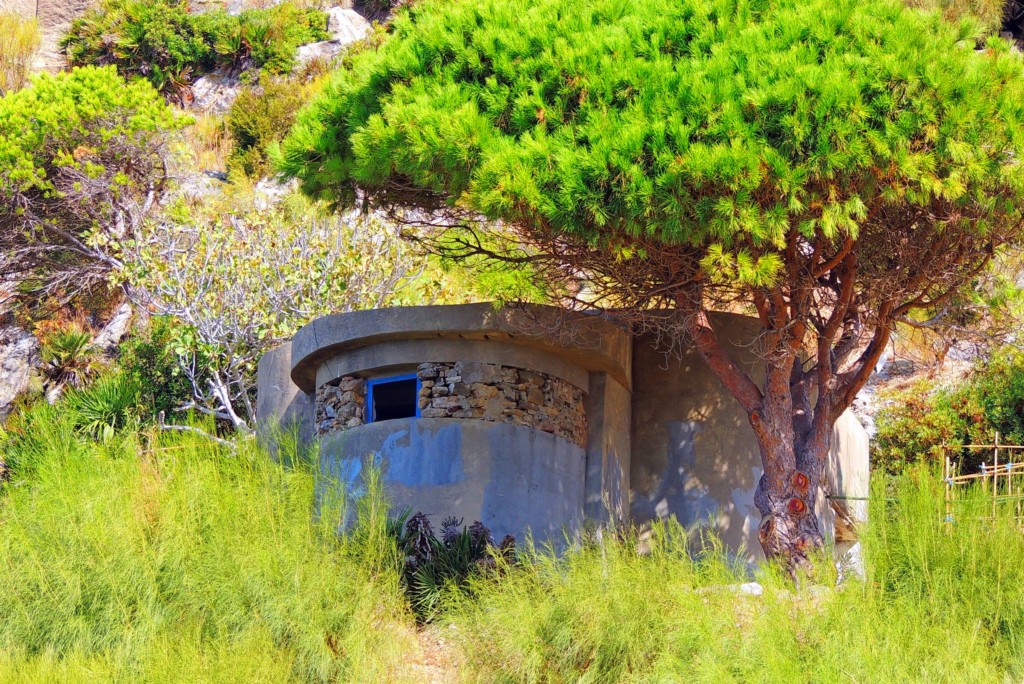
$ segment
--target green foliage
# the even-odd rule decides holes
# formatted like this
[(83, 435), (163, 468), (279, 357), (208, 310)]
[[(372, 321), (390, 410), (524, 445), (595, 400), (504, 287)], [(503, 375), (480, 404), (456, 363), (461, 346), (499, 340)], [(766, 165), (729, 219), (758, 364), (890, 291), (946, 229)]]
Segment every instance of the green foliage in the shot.
[(174, 113), (147, 82), (125, 83), (112, 68), (84, 67), (56, 75), (40, 74), (29, 87), (0, 98), (0, 272), (22, 283), (18, 291), (22, 300), (39, 301), (45, 295), (86, 291), (106, 281), (109, 273), (120, 266), (123, 246), (160, 194), (166, 174), (166, 142), (169, 135), (189, 122)]
[(445, 593), (465, 591), (472, 576), (491, 576), (499, 566), (505, 571), (515, 559), (515, 539), (510, 535), (505, 537), (499, 545), (495, 543), (488, 528), (478, 521), (467, 527), (461, 525), (463, 521), (450, 517), (442, 521), (442, 534), (439, 539), (433, 531), (428, 516), (421, 512), (411, 516), (406, 511), (396, 519), (389, 521), (388, 530), (404, 560), (403, 585), (414, 611), (419, 619), (429, 621), (438, 615)]
[(56, 330), (45, 339), (41, 347), (41, 356), (46, 374), (58, 384), (79, 388), (98, 373), (102, 366), (101, 352), (92, 343), (92, 333), (77, 325)]
[(12, 13), (0, 12), (0, 96), (12, 91), (19, 90), (27, 84), (33, 60), (39, 48), (41, 37), (38, 22), (34, 19), (27, 19)]
[(30, 449), (36, 466), (29, 476), (19, 471), (0, 499), (0, 586), (5, 610), (0, 611), (0, 681), (293, 682), (389, 682), (404, 650), (412, 646), (392, 547), (372, 547), (368, 540), (383, 539), (384, 518), (378, 490), (359, 508), (364, 527), (340, 537), (336, 527), (344, 512), (344, 500), (329, 488), (315, 487), (316, 471), (294, 449), (282, 448), (283, 466), (249, 440), (232, 452), (198, 435), (122, 432), (105, 442), (82, 441), (62, 408), (43, 405), (16, 450)]
[(1024, 444), (1024, 358), (1018, 353), (1005, 351), (994, 355), (955, 386), (935, 386), (927, 380), (919, 381), (909, 387), (880, 395), (881, 407), (876, 416), (876, 434), (872, 456), (874, 465), (890, 472), (900, 472), (909, 464), (920, 462), (940, 463), (947, 454), (955, 459), (967, 473), (982, 462), (992, 463), (992, 451), (957, 449), (958, 444), (991, 444), (997, 431), (1001, 441), (1008, 444)]
[(965, 19), (973, 18), (980, 22), (985, 32), (989, 34), (998, 33), (1002, 28), (1006, 6), (1006, 0), (905, 0), (908, 6), (929, 11), (937, 11), (942, 13), (943, 17), (949, 21), (955, 22)]
[(102, 377), (88, 387), (74, 391), (67, 396), (65, 406), (75, 427), (90, 438), (108, 441), (112, 439), (117, 431), (138, 424), (140, 389), (133, 378), (122, 373), (113, 373)]
[(704, 250), (703, 268), (751, 286), (769, 284), (777, 275), (787, 234), (795, 226), (806, 237), (856, 236), (871, 207), (910, 212), (949, 201), (973, 222), (958, 229), (980, 232), (1016, 213), (1017, 199), (1024, 191), (1020, 158), (1024, 105), (1021, 60), (1001, 40), (991, 39), (985, 52), (975, 52), (976, 23), (953, 24), (887, 0), (655, 0), (638, 4), (604, 0), (582, 6), (570, 0), (426, 1), (395, 17), (393, 35), (378, 49), (360, 52), (301, 116), (282, 148), (279, 168), (302, 181), (305, 192), (330, 201), (353, 202), (358, 186), (389, 199), (428, 204), (438, 196), (541, 235), (549, 230), (616, 249), (617, 239), (639, 238)]
[(186, 87), (193, 76), (224, 67), (240, 69), (261, 68), (273, 74), (286, 73), (293, 68), (295, 51), (300, 44), (327, 39), (326, 15), (318, 10), (301, 8), (290, 1), (265, 9), (247, 9), (235, 17), (220, 9), (198, 14), (190, 13), (186, 2), (178, 0), (105, 0), (99, 6), (74, 22), (63, 42), (72, 65), (115, 65), (124, 77), (143, 76), (162, 92), (169, 93)]
[(198, 354), (187, 329), (180, 323), (168, 317), (154, 316), (146, 333), (131, 338), (122, 344), (118, 364), (120, 371), (138, 387), (139, 414), (153, 419), (160, 413), (170, 416), (178, 409), (193, 398), (193, 388), (190, 380), (182, 368), (182, 359), (192, 359), (198, 367), (195, 377), (200, 384), (206, 382), (203, 370), (210, 362), (202, 354)]
[(1024, 625), (1024, 567), (1017, 560), (1024, 551), (1024, 540), (1006, 509), (994, 522), (982, 519), (992, 502), (983, 498), (959, 505), (956, 526), (945, 526), (941, 483), (928, 472), (891, 484), (889, 504), (880, 490), (865, 534), (866, 582), (852, 580), (840, 589), (818, 585), (795, 593), (781, 576), (764, 570), (757, 578), (765, 588), (763, 596), (744, 595), (737, 587), (748, 580), (741, 569), (728, 568), (714, 550), (694, 561), (689, 536), (676, 522), (656, 523), (643, 542), (634, 535), (605, 535), (604, 541), (559, 556), (543, 551), (499, 578), (473, 580), (472, 597), (454, 596), (449, 620), (457, 626), (467, 660), (467, 682), (797, 682), (852, 681), (869, 683), (958, 681), (993, 682), (1016, 680), (1022, 673), (1020, 630)]
[(238, 169), (250, 177), (260, 177), (269, 169), (267, 151), (269, 146), (283, 139), (294, 122), (296, 113), (305, 101), (303, 89), (293, 83), (272, 81), (257, 89), (249, 88), (240, 93), (232, 105), (227, 117), (227, 125), (235, 144), (228, 162), (229, 169)]

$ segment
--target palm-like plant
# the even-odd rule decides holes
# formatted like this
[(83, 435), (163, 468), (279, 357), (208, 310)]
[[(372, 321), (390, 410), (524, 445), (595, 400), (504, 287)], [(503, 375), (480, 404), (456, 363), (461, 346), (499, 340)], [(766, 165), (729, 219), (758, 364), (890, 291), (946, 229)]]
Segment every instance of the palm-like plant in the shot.
[(51, 335), (44, 343), (41, 352), (45, 372), (58, 388), (65, 386), (80, 388), (90, 379), (96, 375), (102, 367), (101, 353), (92, 343), (92, 335), (79, 325), (72, 325)]
[(88, 388), (72, 392), (67, 399), (67, 405), (72, 414), (76, 428), (95, 439), (107, 441), (120, 429), (137, 424), (140, 391), (138, 385), (125, 375), (119, 373), (102, 377)]

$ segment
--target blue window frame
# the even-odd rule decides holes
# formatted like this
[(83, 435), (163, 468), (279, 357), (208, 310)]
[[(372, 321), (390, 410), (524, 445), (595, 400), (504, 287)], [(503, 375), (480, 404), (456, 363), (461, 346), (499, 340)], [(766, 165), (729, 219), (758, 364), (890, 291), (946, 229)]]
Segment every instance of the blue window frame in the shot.
[(420, 417), (419, 396), (421, 385), (417, 374), (406, 374), (369, 379), (367, 383), (367, 422), (376, 422), (403, 418)]

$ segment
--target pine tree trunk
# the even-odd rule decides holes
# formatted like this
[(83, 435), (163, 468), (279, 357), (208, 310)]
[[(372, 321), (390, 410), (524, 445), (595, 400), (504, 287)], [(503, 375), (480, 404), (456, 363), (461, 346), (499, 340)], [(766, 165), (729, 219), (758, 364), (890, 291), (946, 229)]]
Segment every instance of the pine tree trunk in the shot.
[[(767, 558), (781, 560), (794, 575), (797, 570), (809, 568), (809, 557), (824, 546), (824, 539), (816, 513), (815, 502), (824, 474), (830, 445), (831, 429), (824, 435), (793, 436), (793, 429), (775, 429), (764, 420), (764, 411), (751, 416), (759, 444), (764, 470), (755, 492), (754, 502), (762, 516), (758, 531), (758, 538)], [(793, 419), (779, 416), (791, 425)]]

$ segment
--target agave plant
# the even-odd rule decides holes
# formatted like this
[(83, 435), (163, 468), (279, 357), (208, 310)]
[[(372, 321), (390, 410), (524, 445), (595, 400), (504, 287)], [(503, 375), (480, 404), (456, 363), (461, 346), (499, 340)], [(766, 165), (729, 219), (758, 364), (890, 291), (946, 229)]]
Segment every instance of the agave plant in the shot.
[(478, 520), (467, 528), (462, 525), (462, 520), (454, 517), (444, 518), (441, 527), (442, 532), (440, 540), (434, 533), (428, 516), (420, 511), (411, 517), (407, 511), (387, 526), (405, 559), (403, 574), (404, 585), (415, 613), (420, 621), (429, 621), (437, 614), (445, 591), (465, 589), (469, 577), (474, 573), (484, 572), (497, 568), (499, 559), (510, 563), (515, 561), (515, 539), (509, 534), (496, 546), (489, 529)]

